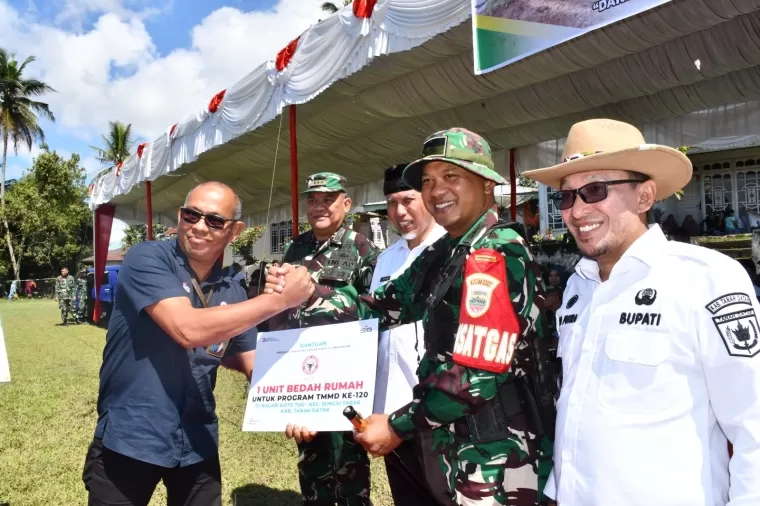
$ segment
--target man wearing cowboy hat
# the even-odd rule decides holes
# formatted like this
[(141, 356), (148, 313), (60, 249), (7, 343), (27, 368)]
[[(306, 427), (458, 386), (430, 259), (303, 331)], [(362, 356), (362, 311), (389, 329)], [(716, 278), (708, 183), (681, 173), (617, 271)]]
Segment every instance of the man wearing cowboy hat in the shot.
[[(422, 158), (407, 166), (402, 175), (408, 185), (421, 193), (426, 208), (447, 233), (421, 253), (406, 271), (368, 295), (361, 295), (351, 286), (332, 290), (320, 285), (308, 304), (312, 324), (333, 322), (338, 317), (379, 318), (381, 328), (423, 320), (425, 351), (417, 372), (420, 383), (413, 388), (413, 399), (389, 415), (376, 413), (368, 418), (368, 429), (354, 437), (374, 456), (386, 456), (407, 440), (430, 441), (427, 450), (438, 454), (438, 463), (446, 477), (443, 494), (447, 504), (490, 506), (532, 506), (543, 502), (541, 491), (550, 471), (554, 411), (552, 382), (544, 372), (547, 340), (543, 337), (543, 294), (539, 270), (522, 236), (508, 224), (499, 223), (493, 188), (507, 181), (495, 170), (488, 143), (481, 136), (459, 127), (432, 134), (424, 143)], [(265, 291), (277, 291), (284, 282), (277, 277), (289, 269), (285, 264), (280, 270), (270, 270)]]
[[(748, 274), (738, 262), (716, 251), (667, 240), (657, 224), (648, 229), (645, 216), (656, 200), (663, 200), (685, 186), (693, 175), (689, 159), (673, 148), (646, 144), (641, 133), (631, 125), (606, 119), (579, 122), (571, 128), (560, 165), (526, 172), (525, 176), (559, 190), (552, 196), (583, 256), (569, 281), (557, 319), (564, 382), (559, 396), (553, 472), (546, 490), (561, 506), (632, 505), (747, 506), (760, 504), (760, 325), (756, 316), (760, 309)], [(733, 456), (729, 458), (728, 442), (733, 443)]]

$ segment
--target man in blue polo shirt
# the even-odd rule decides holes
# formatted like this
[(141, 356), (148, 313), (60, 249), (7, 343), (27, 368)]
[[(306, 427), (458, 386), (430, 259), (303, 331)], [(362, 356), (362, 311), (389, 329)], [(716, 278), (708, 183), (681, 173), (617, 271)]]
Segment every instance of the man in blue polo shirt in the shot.
[(87, 454), (83, 474), (90, 506), (121, 505), (148, 505), (160, 480), (167, 487), (168, 505), (203, 506), (221, 505), (221, 474), (218, 456), (218, 423), (213, 392), (219, 365), (243, 372), (250, 380), (253, 367), (257, 335), (255, 325), (287, 309), (300, 305), (313, 291), (311, 279), (303, 267), (288, 282), (289, 293), (283, 296), (263, 295), (248, 300), (243, 287), (224, 273), (219, 260), (226, 246), (243, 231), (240, 200), (230, 187), (211, 181), (193, 188), (179, 212), (177, 240), (146, 242), (130, 247), (119, 274), (117, 294), (107, 333), (101, 370), (96, 434)]

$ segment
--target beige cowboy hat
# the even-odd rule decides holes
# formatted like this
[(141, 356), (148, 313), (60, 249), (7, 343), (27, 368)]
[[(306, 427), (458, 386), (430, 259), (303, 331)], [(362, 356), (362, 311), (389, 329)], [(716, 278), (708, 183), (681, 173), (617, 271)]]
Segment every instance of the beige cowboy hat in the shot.
[(604, 170), (616, 170), (633, 171), (647, 175), (657, 184), (656, 200), (662, 200), (672, 195), (687, 185), (692, 176), (692, 162), (678, 150), (670, 147), (646, 143), (642, 133), (632, 125), (622, 122), (609, 119), (593, 119), (574, 124), (570, 130), (564, 147), (561, 163), (550, 167), (526, 171), (522, 175), (556, 189), (560, 188), (562, 179), (569, 175), (585, 172)]

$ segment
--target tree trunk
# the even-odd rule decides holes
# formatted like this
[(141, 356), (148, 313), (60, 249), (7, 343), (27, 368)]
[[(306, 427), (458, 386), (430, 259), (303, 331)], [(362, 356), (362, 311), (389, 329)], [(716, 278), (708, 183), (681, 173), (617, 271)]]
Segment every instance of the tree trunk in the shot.
[(4, 212), (5, 202), (5, 186), (6, 174), (7, 154), (7, 150), (9, 137), (9, 133), (7, 128), (3, 130), (3, 147), (2, 170), (2, 180), (0, 183), (0, 205)]
[(9, 253), (14, 272), (14, 277), (16, 280), (20, 280), (20, 256), (17, 262), (13, 246), (11, 239), (10, 232), (7, 220), (3, 214), (2, 220), (5, 228), (5, 235), (6, 241), (8, 248)]
[(10, 235), (8, 223), (4, 213), (5, 211), (5, 185), (6, 175), (7, 155), (8, 139), (9, 133), (7, 129), (3, 129), (3, 147), (2, 170), (2, 179), (0, 182), (0, 211), (5, 229), (5, 236), (14, 272), (14, 276), (16, 280), (20, 280), (20, 257), (17, 263)]

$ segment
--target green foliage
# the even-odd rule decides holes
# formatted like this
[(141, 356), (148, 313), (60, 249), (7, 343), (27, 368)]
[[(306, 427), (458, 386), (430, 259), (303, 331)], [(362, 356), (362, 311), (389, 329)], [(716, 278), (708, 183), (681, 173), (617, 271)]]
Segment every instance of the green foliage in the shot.
[(517, 182), (519, 186), (530, 188), (538, 188), (538, 184), (537, 181), (521, 176), (519, 176)]
[[(124, 254), (131, 246), (148, 240), (147, 226), (143, 224), (139, 224), (137, 225), (130, 225), (125, 229), (122, 241), (122, 249)], [(167, 234), (168, 228), (166, 225), (159, 223), (153, 223), (153, 230), (154, 240), (167, 240), (171, 237)]]
[(110, 121), (108, 135), (102, 135), (103, 147), (90, 146), (95, 152), (95, 158), (100, 162), (109, 166), (115, 166), (124, 161), (130, 156), (135, 141), (132, 135), (131, 124), (125, 124), (119, 121)]
[(20, 145), (25, 145), (30, 151), (34, 140), (44, 141), (44, 133), (38, 123), (38, 114), (51, 121), (55, 121), (54, 116), (46, 103), (39, 102), (34, 100), (37, 96), (56, 91), (45, 83), (36, 79), (23, 77), (27, 65), (35, 61), (35, 56), (27, 57), (21, 64), (15, 59), (15, 55), (4, 48), (0, 48), (0, 133), (3, 142), (2, 175), (0, 190), (0, 198), (4, 206), (5, 198), (5, 171), (7, 160), (7, 153), (9, 142), (16, 154)]
[(247, 265), (252, 265), (254, 261), (252, 250), (253, 245), (262, 237), (265, 231), (265, 226), (260, 225), (258, 226), (246, 228), (236, 240), (231, 243), (231, 248), (236, 254), (244, 257)]
[[(360, 214), (356, 213), (347, 213), (345, 216), (344, 221), (345, 225), (349, 227), (352, 227), (354, 223), (359, 221), (361, 217)], [(311, 228), (310, 226), (309, 229)]]
[[(18, 265), (12, 267), (16, 276), (20, 276), (21, 266), (28, 273), (41, 276), (40, 269), (45, 270), (46, 275), (56, 273), (63, 265), (75, 270), (80, 260), (91, 253), (92, 235), (92, 214), (85, 202), (87, 194), (84, 171), (79, 165), (80, 159), (76, 153), (66, 160), (43, 145), (43, 151), (35, 160), (32, 168), (19, 179), (7, 192), (4, 218), (8, 224), (9, 236)], [(7, 244), (4, 240), (0, 248), (0, 256), (3, 261), (0, 265), (7, 272), (11, 256)]]

